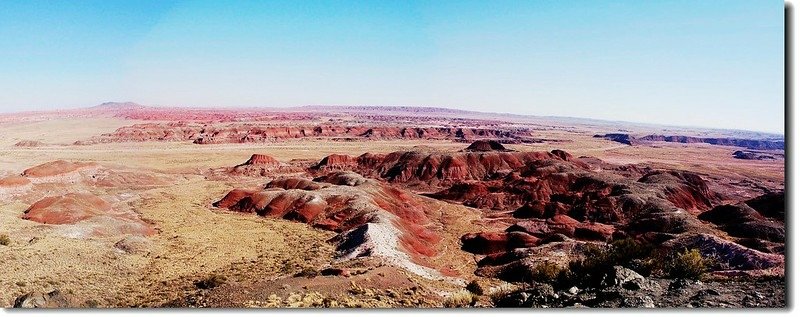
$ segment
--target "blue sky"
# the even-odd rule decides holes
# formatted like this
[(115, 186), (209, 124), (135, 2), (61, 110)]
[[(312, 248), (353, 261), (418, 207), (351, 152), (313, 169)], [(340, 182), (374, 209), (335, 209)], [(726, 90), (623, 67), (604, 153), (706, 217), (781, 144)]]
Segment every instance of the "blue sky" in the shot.
[(525, 114), (567, 116), (693, 126), (732, 128), (783, 133), (784, 109), (783, 1), (531, 1), (91, 1), (4, 1), (0, 8), (0, 112), (92, 106), (105, 101), (131, 101), (153, 105), (206, 106), (288, 106), (318, 104), (418, 105)]

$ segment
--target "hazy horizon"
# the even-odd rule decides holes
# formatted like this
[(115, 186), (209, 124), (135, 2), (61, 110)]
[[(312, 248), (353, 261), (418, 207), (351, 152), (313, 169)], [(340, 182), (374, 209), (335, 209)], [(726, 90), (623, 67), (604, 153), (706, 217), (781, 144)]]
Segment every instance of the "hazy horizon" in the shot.
[(483, 110), (469, 110), (449, 107), (430, 105), (359, 105), (321, 104), (290, 106), (240, 106), (220, 105), (208, 106), (178, 105), (152, 105), (144, 104), (133, 101), (107, 101), (96, 104), (85, 106), (66, 107), (47, 109), (19, 110), (7, 110), (0, 108), (0, 114), (9, 114), (29, 112), (66, 111), (85, 109), (108, 104), (121, 104), (130, 103), (145, 107), (158, 108), (181, 108), (194, 109), (245, 110), (272, 109), (276, 110), (309, 107), (395, 107), (431, 108), (492, 114), (517, 116), (551, 118), (558, 118), (606, 122), (611, 123), (615, 122), (639, 125), (649, 125), (672, 128), (692, 128), (714, 130), (740, 131), (753, 133), (772, 134), (778, 136), (785, 136), (785, 133), (778, 132), (754, 130), (731, 128), (722, 128), (705, 126), (672, 124), (630, 121), (613, 119), (606, 119), (587, 117), (566, 116), (560, 115), (546, 115), (524, 114), (499, 111)]
[(334, 1), (305, 2), (231, 3), (209, 1), (88, 1), (79, 6), (66, 2), (8, 1), (0, 15), (0, 85), (6, 90), (0, 96), (0, 113), (90, 107), (108, 100), (132, 100), (140, 104), (203, 107), (290, 107), (310, 105), (407, 105), (538, 116), (568, 117), (650, 124), (744, 130), (784, 134), (784, 2), (776, 1), (579, 2), (575, 1), (418, 1), (398, 2), (370, 1), (357, 4)]

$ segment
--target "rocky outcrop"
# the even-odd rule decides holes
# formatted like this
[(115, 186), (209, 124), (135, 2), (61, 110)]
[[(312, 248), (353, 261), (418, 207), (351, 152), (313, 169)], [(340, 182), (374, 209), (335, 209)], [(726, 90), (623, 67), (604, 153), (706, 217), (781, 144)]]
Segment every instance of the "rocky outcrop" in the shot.
[(775, 158), (774, 156), (761, 154), (760, 153), (745, 151), (738, 150), (734, 152), (733, 152), (732, 156), (737, 159), (750, 160), (774, 160)]
[(784, 265), (784, 256), (776, 254), (770, 254), (755, 250), (710, 234), (698, 233), (687, 233), (664, 243), (663, 247), (672, 250), (680, 250), (697, 249), (707, 258), (716, 259), (716, 270), (762, 270), (774, 268), (782, 268)]
[(46, 293), (44, 292), (31, 292), (17, 297), (14, 301), (13, 308), (66, 308), (71, 307), (71, 302), (57, 289)]

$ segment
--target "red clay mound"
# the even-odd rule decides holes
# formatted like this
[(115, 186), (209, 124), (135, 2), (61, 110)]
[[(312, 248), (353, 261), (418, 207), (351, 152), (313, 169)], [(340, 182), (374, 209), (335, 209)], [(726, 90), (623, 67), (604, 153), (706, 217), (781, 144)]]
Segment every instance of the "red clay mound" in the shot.
[(276, 166), (280, 165), (280, 162), (274, 158), (268, 155), (262, 154), (253, 154), (243, 165), (261, 165)]
[(297, 164), (287, 163), (283, 163), (279, 161), (271, 156), (264, 154), (253, 154), (247, 161), (231, 168), (216, 169), (212, 169), (211, 173), (218, 176), (244, 176), (257, 177), (272, 176), (275, 174), (287, 174), (301, 172), (305, 170), (307, 165), (303, 166)]
[(702, 211), (707, 210), (720, 201), (720, 195), (708, 189), (708, 184), (699, 176), (692, 173), (681, 171), (655, 171), (647, 174), (640, 179), (639, 182), (660, 185), (664, 190), (665, 198), (679, 207), (689, 211)]
[(96, 216), (106, 214), (111, 211), (112, 206), (100, 198), (91, 194), (77, 193), (70, 193), (62, 196), (48, 197), (38, 201), (29, 207), (22, 218), (46, 224), (70, 224)]
[(18, 176), (11, 176), (1, 179), (0, 180), (0, 188), (7, 188), (20, 187), (25, 186), (31, 184), (30, 179), (29, 181), (26, 177)]
[(44, 178), (63, 175), (75, 172), (81, 170), (99, 166), (95, 163), (91, 162), (71, 162), (60, 160), (46, 163), (24, 170), (22, 174), (23, 176), (37, 178)]
[(128, 234), (146, 236), (154, 234), (155, 230), (148, 224), (139, 219), (134, 212), (120, 212), (112, 209), (112, 205), (95, 195), (84, 193), (69, 193), (64, 195), (44, 198), (31, 205), (25, 212), (22, 218), (40, 223), (65, 226), (59, 228), (67, 235), (71, 237), (83, 237), (112, 236)]
[(473, 142), (470, 146), (465, 149), (468, 151), (482, 152), (497, 151), (508, 151), (501, 143), (493, 140), (480, 140)]
[(784, 221), (785, 217), (786, 203), (784, 192), (777, 192), (773, 193), (768, 193), (746, 201), (745, 203), (757, 211), (763, 216), (775, 219), (775, 220)]

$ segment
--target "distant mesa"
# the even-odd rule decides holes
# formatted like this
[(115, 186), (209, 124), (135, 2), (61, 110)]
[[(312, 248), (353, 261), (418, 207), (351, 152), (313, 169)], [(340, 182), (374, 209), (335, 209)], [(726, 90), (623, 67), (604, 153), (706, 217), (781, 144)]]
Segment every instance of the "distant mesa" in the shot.
[(500, 142), (493, 140), (479, 140), (472, 143), (466, 150), (469, 151), (479, 152), (500, 151), (510, 151), (503, 146)]
[(616, 133), (602, 134), (593, 135), (597, 138), (602, 138), (624, 144), (629, 145), (634, 145), (645, 144), (649, 142), (663, 142), (686, 143), (703, 143), (715, 145), (741, 147), (753, 150), (784, 150), (786, 141), (749, 139), (725, 138), (702, 137), (682, 136), (678, 135), (674, 136), (654, 135), (648, 135), (640, 137), (635, 137), (628, 134)]
[(19, 147), (39, 147), (45, 145), (42, 142), (34, 140), (23, 140), (14, 144), (14, 146)]
[(598, 134), (593, 136), (596, 138), (602, 138), (624, 144), (629, 145), (633, 145), (633, 137), (628, 134), (612, 133), (609, 134), (601, 135)]
[(777, 159), (774, 156), (770, 155), (762, 154), (755, 152), (737, 150), (733, 153), (732, 154), (733, 157), (737, 159), (748, 160), (773, 160)]

